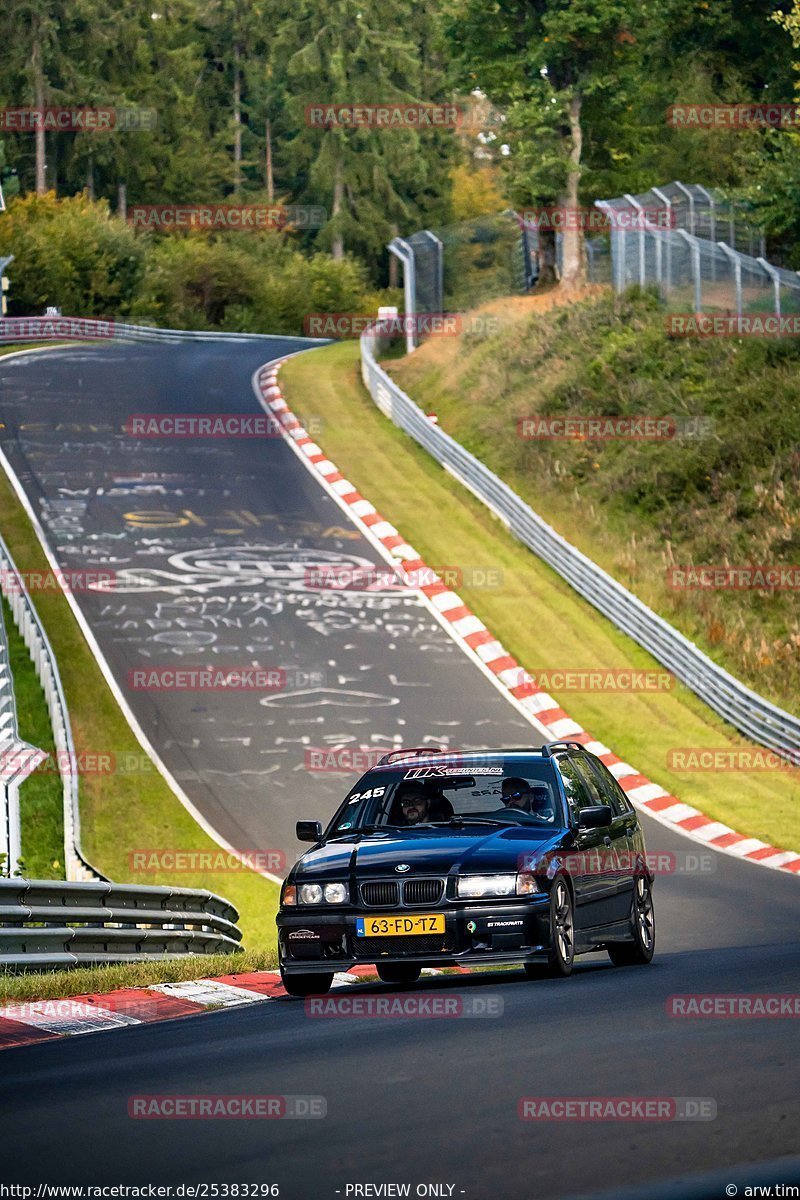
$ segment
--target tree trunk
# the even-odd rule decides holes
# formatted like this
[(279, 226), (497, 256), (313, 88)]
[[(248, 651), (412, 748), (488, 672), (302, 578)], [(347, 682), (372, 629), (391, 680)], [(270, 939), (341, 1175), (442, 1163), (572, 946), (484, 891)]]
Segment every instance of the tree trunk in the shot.
[(241, 101), (241, 70), (240, 66), (241, 48), (236, 43), (233, 49), (234, 63), (233, 102), (234, 136), (234, 193), (238, 196), (242, 182), (242, 124)]
[(95, 201), (95, 189), (93, 163), (93, 156), (90, 150), (87, 162), (85, 187), (89, 200)]
[[(572, 288), (586, 283), (586, 257), (583, 231), (580, 227), (580, 221), (567, 219), (564, 224), (561, 281), (561, 288)], [(582, 99), (579, 93), (574, 93), (570, 100), (568, 110), (571, 144), (570, 148), (566, 195), (564, 199), (564, 205), (569, 212), (578, 210), (582, 147), (581, 109)]]
[(266, 146), (266, 153), (265, 176), (267, 195), (267, 202), (271, 205), (274, 201), (274, 186), (272, 150), (271, 121), (267, 117), (265, 134)]
[[(40, 122), (35, 129), (35, 170), (36, 192), (39, 196), (45, 194), (46, 189), (45, 131)], [(31, 61), (34, 83), (34, 103), (36, 111), (41, 114), (44, 107), (44, 78), (42, 64), (42, 53), (40, 40), (36, 39), (33, 44)]]
[(123, 180), (119, 180), (117, 190), (117, 214), (123, 220), (127, 220), (127, 183)]
[[(343, 206), (345, 185), (343, 176), (341, 160), (337, 159), (334, 178), (334, 183), (332, 213), (334, 220), (340, 213)], [(336, 261), (344, 258), (344, 242), (342, 233), (337, 230), (334, 234), (332, 242), (332, 256)]]

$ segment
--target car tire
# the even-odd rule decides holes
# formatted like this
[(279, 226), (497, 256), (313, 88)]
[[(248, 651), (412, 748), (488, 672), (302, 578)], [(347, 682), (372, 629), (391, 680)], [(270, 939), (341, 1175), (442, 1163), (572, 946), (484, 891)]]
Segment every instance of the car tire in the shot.
[(616, 966), (648, 965), (653, 959), (655, 947), (655, 919), (650, 880), (643, 874), (635, 876), (631, 918), (631, 940), (623, 943), (613, 943), (608, 945), (607, 950), (612, 963)]
[(329, 991), (333, 981), (333, 973), (287, 973), (281, 968), (280, 972), (282, 983), (288, 995), (294, 997), (303, 997), (323, 995)]
[(401, 963), (397, 964), (376, 964), (376, 972), (383, 983), (399, 985), (415, 983), (420, 977), (422, 967), (412, 963)]
[(571, 892), (565, 876), (557, 876), (551, 887), (549, 916), (551, 947), (545, 963), (525, 963), (524, 968), (527, 977), (533, 979), (545, 976), (566, 978), (572, 973), (575, 952), (574, 945), (574, 907)]

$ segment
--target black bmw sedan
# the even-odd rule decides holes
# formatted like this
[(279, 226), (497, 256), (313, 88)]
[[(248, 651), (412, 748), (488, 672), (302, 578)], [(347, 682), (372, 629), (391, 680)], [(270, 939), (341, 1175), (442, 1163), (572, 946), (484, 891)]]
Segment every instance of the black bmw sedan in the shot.
[(297, 839), (314, 843), (293, 867), (283, 885), (277, 920), (281, 977), (289, 995), (302, 996), (327, 992), (336, 973), (359, 963), (374, 964), (381, 980), (394, 984), (415, 983), (424, 967), (520, 963), (531, 978), (546, 973), (569, 976), (576, 955), (606, 949), (614, 965), (647, 964), (656, 944), (651, 875), (638, 814), (607, 767), (578, 743), (556, 742), (537, 748), (458, 753), (408, 749), (387, 754), (348, 794), (325, 831), (318, 821), (298, 821)]

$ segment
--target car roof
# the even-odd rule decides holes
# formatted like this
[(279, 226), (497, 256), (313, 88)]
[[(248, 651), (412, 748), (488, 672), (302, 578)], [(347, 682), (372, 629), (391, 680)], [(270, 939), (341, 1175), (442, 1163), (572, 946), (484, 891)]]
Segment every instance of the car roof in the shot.
[(511, 758), (515, 760), (530, 760), (539, 763), (553, 761), (548, 747), (505, 747), (503, 748), (469, 751), (447, 751), (434, 753), (416, 750), (389, 752), (384, 758), (393, 753), (398, 755), (391, 762), (381, 761), (369, 770), (376, 771), (397, 768), (406, 768), (411, 765), (442, 766), (468, 765), (472, 761), (486, 759)]

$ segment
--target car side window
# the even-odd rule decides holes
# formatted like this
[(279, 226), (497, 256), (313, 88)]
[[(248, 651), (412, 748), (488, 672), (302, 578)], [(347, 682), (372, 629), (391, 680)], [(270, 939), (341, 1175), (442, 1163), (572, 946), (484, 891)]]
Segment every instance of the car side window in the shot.
[(606, 797), (616, 815), (626, 815), (634, 811), (631, 804), (617, 780), (603, 763), (588, 758), (587, 763), (598, 779)]
[(599, 782), (590, 767), (588, 762), (581, 757), (576, 756), (572, 761), (577, 771), (585, 785), (590, 798), (589, 804), (594, 805), (600, 805), (608, 803), (608, 800), (604, 790), (600, 787)]
[(594, 802), (591, 798), (582, 779), (576, 770), (573, 761), (564, 756), (559, 756), (556, 760), (557, 766), (564, 784), (565, 791), (571, 815), (577, 819), (580, 812), (583, 808), (590, 807)]

